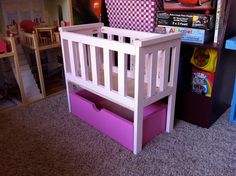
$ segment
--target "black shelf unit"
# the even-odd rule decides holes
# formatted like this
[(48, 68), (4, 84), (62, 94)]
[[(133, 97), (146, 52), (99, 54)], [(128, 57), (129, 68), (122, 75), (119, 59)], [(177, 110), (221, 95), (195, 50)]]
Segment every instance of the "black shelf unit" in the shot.
[[(195, 44), (182, 42), (181, 49), (182, 47), (181, 57), (181, 61), (180, 65), (182, 65), (181, 71), (179, 77), (183, 81), (179, 81), (181, 85), (178, 87), (177, 94), (176, 113), (176, 117), (191, 123), (205, 128), (209, 128), (231, 105), (222, 100), (220, 95), (223, 94), (223, 86), (226, 86), (223, 83), (222, 70), (225, 69), (221, 66), (224, 64), (224, 60), (222, 56), (222, 52), (224, 44), (225, 34), (231, 6), (233, 0), (226, 0), (226, 6), (224, 19), (224, 23), (221, 35), (219, 36), (219, 40), (218, 44), (211, 42), (204, 44)], [(191, 73), (192, 65), (190, 64), (190, 60), (191, 56), (190, 55), (191, 51), (194, 47), (209, 48), (217, 50), (218, 54), (218, 57), (212, 93), (212, 97), (207, 97), (203, 95), (196, 94), (191, 91)], [(182, 56), (185, 55), (185, 57)]]

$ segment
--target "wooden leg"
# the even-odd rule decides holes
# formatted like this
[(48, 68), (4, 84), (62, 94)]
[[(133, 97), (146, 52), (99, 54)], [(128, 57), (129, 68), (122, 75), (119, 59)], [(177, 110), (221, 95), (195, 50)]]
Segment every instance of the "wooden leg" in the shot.
[(26, 96), (25, 98), (25, 94), (24, 90), (25, 91), (22, 79), (22, 75), (20, 70), (19, 59), (16, 46), (15, 41), (15, 39), (14, 38), (11, 39), (12, 41), (11, 40), (12, 44), (12, 48), (13, 46), (12, 50), (14, 51), (14, 63), (16, 72), (16, 76), (17, 78), (20, 91), (22, 102), (23, 104), (27, 103)]
[(71, 112), (71, 108), (70, 95), (70, 89), (71, 91), (70, 87), (71, 87), (70, 83), (66, 80), (66, 84), (67, 98), (68, 106), (69, 112)]
[(42, 93), (43, 98), (47, 97), (46, 96), (46, 94), (45, 87), (43, 74), (41, 61), (40, 56), (39, 50), (35, 50), (35, 53), (37, 65), (39, 77), (40, 85)]
[(175, 105), (175, 98), (176, 100), (175, 96), (176, 98), (175, 94), (177, 93), (172, 93), (174, 94), (169, 95), (168, 100), (167, 115), (166, 122), (166, 132), (171, 132), (173, 130), (174, 122)]
[(138, 105), (138, 106), (135, 107), (134, 116), (134, 139), (133, 152), (134, 154), (138, 154), (142, 149), (142, 145), (143, 131), (143, 106)]

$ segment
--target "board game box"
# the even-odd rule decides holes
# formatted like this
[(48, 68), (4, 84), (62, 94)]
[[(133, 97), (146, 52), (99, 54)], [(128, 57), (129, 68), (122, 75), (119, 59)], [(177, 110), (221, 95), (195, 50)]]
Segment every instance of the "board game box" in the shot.
[(210, 41), (212, 38), (214, 33), (213, 30), (198, 29), (192, 28), (181, 27), (173, 26), (159, 25), (155, 28), (154, 32), (159, 33), (158, 29), (161, 27), (161, 28), (165, 28), (165, 32), (168, 33), (181, 32), (183, 33), (183, 37), (182, 37), (181, 41), (185, 42), (196, 43), (203, 44)]
[(196, 69), (193, 69), (192, 72), (192, 90), (194, 93), (201, 94), (206, 96), (211, 97), (212, 93), (212, 89), (214, 81), (214, 75), (215, 74), (211, 73)]
[(158, 12), (157, 13), (157, 25), (165, 25), (172, 26), (187, 27), (191, 28), (208, 29), (213, 29), (214, 27), (214, 22), (215, 18), (214, 15), (209, 15), (193, 13), (173, 12), (168, 12), (160, 11)]

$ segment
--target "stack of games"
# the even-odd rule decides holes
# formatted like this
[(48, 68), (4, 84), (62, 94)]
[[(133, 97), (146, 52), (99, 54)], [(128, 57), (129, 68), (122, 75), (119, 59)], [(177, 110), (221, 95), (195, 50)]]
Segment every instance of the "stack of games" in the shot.
[[(164, 0), (164, 10), (166, 11), (161, 11), (157, 12), (157, 21), (156, 25), (155, 32), (160, 33), (159, 27), (164, 28), (166, 33), (180, 32), (184, 33), (182, 40), (183, 42), (187, 42), (203, 44), (209, 41), (213, 38), (214, 28), (215, 15), (208, 14), (210, 10), (215, 6), (215, 0), (207, 0), (203, 1), (203, 0), (196, 1), (179, 0), (175, 2), (175, 0), (169, 1), (171, 0)], [(204, 9), (205, 13), (199, 13), (199, 10), (203, 11)]]

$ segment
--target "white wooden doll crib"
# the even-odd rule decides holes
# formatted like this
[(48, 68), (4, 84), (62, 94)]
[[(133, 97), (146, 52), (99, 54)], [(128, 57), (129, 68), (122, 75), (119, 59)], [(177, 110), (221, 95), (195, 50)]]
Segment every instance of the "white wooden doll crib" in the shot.
[[(68, 99), (69, 110), (76, 114), (89, 123), (130, 149), (136, 154), (140, 152), (142, 148), (144, 133), (143, 128), (150, 130), (151, 126), (145, 127), (144, 123), (148, 123), (145, 117), (146, 108), (148, 112), (154, 104), (165, 97), (168, 97), (167, 114), (164, 111), (164, 128), (166, 132), (170, 132), (173, 128), (176, 90), (180, 45), (182, 33), (164, 34), (157, 34), (105, 27), (100, 23), (92, 24), (80, 25), (60, 28), (61, 41), (64, 60), (64, 65)], [(133, 119), (122, 126), (117, 125), (127, 119), (122, 119), (112, 112), (106, 116), (106, 110), (102, 112), (99, 108), (94, 106), (98, 102), (102, 102), (104, 99), (114, 103), (111, 107), (117, 104), (128, 109), (133, 115)], [(79, 94), (72, 94), (70, 83), (75, 84), (84, 89), (90, 92), (86, 101), (83, 93)], [(91, 100), (95, 100), (93, 105), (89, 106), (83, 104)], [(159, 122), (155, 120), (149, 124), (155, 127)], [(97, 114), (90, 114), (94, 107)], [(130, 134), (126, 131), (125, 126), (129, 126)], [(129, 140), (127, 145), (123, 140)], [(78, 99), (73, 96), (82, 96)], [(126, 137), (130, 135), (130, 139), (123, 139), (129, 137)], [(114, 121), (110, 120), (115, 117)], [(84, 117), (86, 116), (94, 116), (92, 117)], [(104, 122), (104, 118), (107, 118)]]

